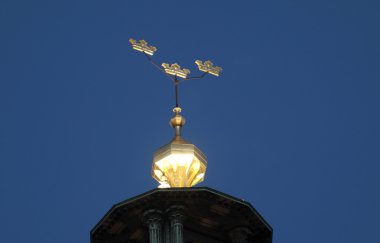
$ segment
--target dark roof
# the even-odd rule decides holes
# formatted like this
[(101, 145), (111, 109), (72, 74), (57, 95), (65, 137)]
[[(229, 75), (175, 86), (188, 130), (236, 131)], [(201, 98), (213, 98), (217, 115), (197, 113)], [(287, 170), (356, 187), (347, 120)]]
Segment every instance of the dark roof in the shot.
[(195, 187), (191, 188), (178, 188), (154, 189), (147, 192), (114, 205), (97, 224), (91, 231), (91, 243), (115, 242), (114, 243), (133, 241), (137, 242), (148, 239), (147, 230), (142, 221), (142, 217), (144, 212), (151, 209), (156, 209), (164, 211), (171, 206), (176, 205), (183, 205), (185, 217), (184, 228), (205, 235), (221, 240), (228, 238), (228, 231), (236, 227), (245, 227), (250, 229), (253, 233), (250, 237), (253, 242), (272, 242), (272, 228), (254, 208), (250, 203), (245, 201), (207, 187)]

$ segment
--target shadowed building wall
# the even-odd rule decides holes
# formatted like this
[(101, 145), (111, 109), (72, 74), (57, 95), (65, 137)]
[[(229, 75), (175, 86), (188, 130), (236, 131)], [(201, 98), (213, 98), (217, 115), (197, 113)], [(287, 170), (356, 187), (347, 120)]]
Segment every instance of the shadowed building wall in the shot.
[(114, 205), (91, 231), (91, 243), (121, 243), (136, 242), (167, 243), (214, 243), (223, 242), (242, 243), (246, 242), (259, 243), (272, 243), (272, 229), (269, 225), (249, 203), (206, 187), (198, 188), (178, 188), (156, 189)]

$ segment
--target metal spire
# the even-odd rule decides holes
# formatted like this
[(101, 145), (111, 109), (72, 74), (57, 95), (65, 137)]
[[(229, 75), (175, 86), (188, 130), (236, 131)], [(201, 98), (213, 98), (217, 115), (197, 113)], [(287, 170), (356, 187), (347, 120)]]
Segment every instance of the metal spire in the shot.
[(149, 62), (172, 80), (175, 88), (175, 107), (172, 111), (176, 114), (170, 121), (170, 125), (175, 129), (175, 136), (168, 144), (158, 149), (154, 154), (152, 168), (152, 177), (160, 183), (159, 188), (172, 187), (191, 187), (203, 181), (207, 166), (207, 157), (195, 145), (185, 140), (181, 136), (181, 130), (185, 123), (185, 119), (181, 114), (181, 109), (179, 105), (179, 84), (186, 80), (197, 79), (202, 79), (207, 73), (218, 77), (223, 68), (212, 65), (214, 64), (210, 61), (203, 62), (199, 60), (195, 61), (199, 70), (204, 73), (199, 76), (187, 77), (190, 73), (190, 69), (182, 68), (178, 63), (170, 64), (166, 63), (158, 64), (151, 58), (158, 49), (153, 46), (149, 46), (147, 42), (143, 40), (138, 41), (129, 39), (133, 49), (143, 53)]

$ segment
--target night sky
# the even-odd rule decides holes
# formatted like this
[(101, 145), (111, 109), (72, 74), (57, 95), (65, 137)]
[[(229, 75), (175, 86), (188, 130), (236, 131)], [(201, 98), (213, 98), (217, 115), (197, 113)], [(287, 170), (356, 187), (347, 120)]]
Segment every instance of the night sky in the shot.
[(157, 183), (150, 177), (153, 152), (172, 138), (173, 132), (168, 123), (174, 104), (174, 89), (171, 81), (151, 65), (141, 53), (132, 50), (128, 38), (144, 39), (159, 49), (153, 58), (158, 62), (178, 63), (196, 75), (201, 74), (194, 63), (195, 59), (210, 60), (224, 69), (220, 77), (207, 76), (203, 79), (185, 82), (180, 87), (180, 105), (187, 122), (183, 132), (184, 138), (196, 144), (208, 157), (209, 162), (205, 181), (200, 184), (251, 202), (274, 229), (274, 243), (379, 242), (380, 194), (380, 116), (379, 112), (380, 98), (380, 1), (329, 0), (307, 1), (300, 0), (238, 1), (49, 1), (1, 0), (0, 8), (0, 243), (78, 243), (89, 242), (89, 232), (112, 205), (156, 187)]

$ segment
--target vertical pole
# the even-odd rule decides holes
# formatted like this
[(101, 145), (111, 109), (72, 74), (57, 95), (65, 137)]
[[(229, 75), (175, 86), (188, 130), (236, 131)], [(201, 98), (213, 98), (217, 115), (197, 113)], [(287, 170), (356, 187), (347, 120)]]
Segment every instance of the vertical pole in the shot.
[(149, 230), (149, 242), (152, 243), (161, 243), (161, 231), (162, 215), (161, 211), (157, 210), (149, 210), (145, 212), (143, 217), (144, 223), (148, 226)]
[(175, 91), (176, 105), (175, 107), (179, 107), (178, 94), (178, 84), (179, 82), (176, 76), (175, 77)]

